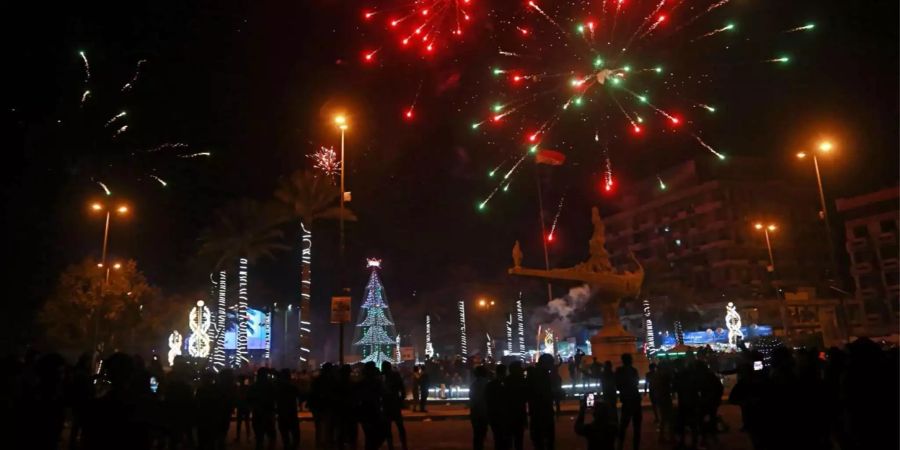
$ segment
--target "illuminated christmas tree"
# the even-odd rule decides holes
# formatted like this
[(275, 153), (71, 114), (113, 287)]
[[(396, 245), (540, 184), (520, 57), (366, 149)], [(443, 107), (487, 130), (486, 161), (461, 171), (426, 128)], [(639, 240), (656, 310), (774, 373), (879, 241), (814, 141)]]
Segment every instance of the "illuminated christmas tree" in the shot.
[(380, 267), (380, 260), (368, 259), (368, 268), (372, 269), (365, 291), (365, 299), (361, 307), (360, 320), (357, 326), (356, 338), (353, 345), (360, 348), (361, 362), (373, 362), (380, 367), (383, 361), (395, 362), (393, 356), (396, 352), (396, 336), (392, 319), (386, 300), (383, 286), (377, 272)]

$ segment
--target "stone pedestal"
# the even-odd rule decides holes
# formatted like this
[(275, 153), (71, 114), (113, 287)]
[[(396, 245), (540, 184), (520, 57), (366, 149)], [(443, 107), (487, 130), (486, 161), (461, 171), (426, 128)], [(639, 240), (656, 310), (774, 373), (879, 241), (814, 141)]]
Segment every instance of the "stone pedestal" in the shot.
[[(606, 361), (611, 361), (614, 367), (621, 367), (621, 355), (627, 353), (632, 355), (633, 364), (642, 378), (649, 370), (649, 361), (643, 353), (636, 349), (637, 338), (625, 332), (621, 335), (612, 336), (604, 335), (602, 331), (590, 338), (592, 357), (602, 364)], [(589, 358), (585, 358), (587, 365), (592, 362)]]

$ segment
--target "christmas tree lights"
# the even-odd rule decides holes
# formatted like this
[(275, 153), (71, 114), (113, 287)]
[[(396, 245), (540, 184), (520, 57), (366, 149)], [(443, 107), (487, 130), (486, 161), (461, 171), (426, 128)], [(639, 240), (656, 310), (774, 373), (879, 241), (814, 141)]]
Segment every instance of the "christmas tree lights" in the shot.
[(356, 327), (358, 338), (354, 341), (353, 345), (360, 348), (361, 363), (373, 362), (380, 367), (382, 362), (394, 362), (396, 358), (394, 346), (399, 351), (397, 337), (394, 333), (394, 326), (386, 300), (383, 286), (377, 272), (380, 267), (380, 260), (368, 260), (367, 265), (371, 270), (370, 277), (365, 290), (365, 299), (361, 307), (360, 320)]
[(191, 310), (189, 314), (189, 327), (192, 333), (188, 341), (188, 347), (189, 355), (196, 358), (205, 358), (209, 356), (210, 350), (210, 340), (208, 335), (208, 331), (211, 326), (211, 314), (209, 308), (204, 305), (204, 301), (200, 300), (196, 304)]
[(171, 367), (174, 363), (174, 358), (182, 354), (182, 350), (181, 349), (183, 341), (182, 335), (176, 330), (169, 335), (168, 341), (169, 348), (168, 357), (168, 361)]

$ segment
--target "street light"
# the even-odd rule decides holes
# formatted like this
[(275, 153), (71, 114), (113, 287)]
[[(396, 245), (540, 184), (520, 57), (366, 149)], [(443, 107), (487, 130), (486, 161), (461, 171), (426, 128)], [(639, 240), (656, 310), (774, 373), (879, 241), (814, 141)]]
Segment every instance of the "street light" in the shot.
[[(341, 139), (340, 164), (340, 184), (339, 235), (339, 252), (342, 274), (343, 275), (345, 240), (344, 222), (345, 186), (344, 171), (345, 161), (344, 157), (345, 153), (345, 132), (348, 127), (348, 121), (346, 115), (339, 114), (334, 117), (334, 124), (340, 129)], [(342, 365), (344, 361), (344, 342), (343, 323), (339, 323), (339, 363)], [(342, 276), (342, 283), (344, 281)]]
[[(104, 230), (102, 246), (101, 265), (106, 263), (107, 247), (108, 243), (109, 227), (111, 217), (112, 209), (110, 205), (99, 202), (95, 202), (90, 205), (91, 210), (95, 212), (100, 212), (105, 211), (106, 214)], [(123, 216), (129, 212), (128, 206), (124, 204), (119, 204), (115, 209), (116, 213)]]
[[(796, 155), (799, 159), (803, 159), (811, 155), (813, 159), (821, 208), (819, 217), (824, 223), (826, 230), (826, 235), (833, 279), (835, 284), (841, 285), (838, 275), (838, 268), (832, 232), (829, 221), (821, 176), (816, 152), (809, 153), (801, 151)], [(817, 152), (824, 154), (828, 154), (835, 148), (835, 144), (828, 140), (823, 140), (818, 143), (816, 147)], [(845, 331), (849, 331), (849, 324), (847, 320), (847, 312), (843, 296), (839, 297), (842, 315), (845, 322)]]
[(775, 289), (776, 297), (779, 301), (779, 308), (781, 317), (782, 325), (785, 335), (789, 334), (788, 332), (786, 316), (784, 308), (786, 306), (780, 303), (781, 297), (779, 288), (775, 281), (775, 267), (772, 247), (769, 233), (777, 230), (777, 226), (774, 224), (763, 225), (765, 224), (758, 222), (754, 225), (755, 230), (764, 232), (769, 258), (769, 265), (766, 270), (771, 274), (771, 283), (774, 289)]

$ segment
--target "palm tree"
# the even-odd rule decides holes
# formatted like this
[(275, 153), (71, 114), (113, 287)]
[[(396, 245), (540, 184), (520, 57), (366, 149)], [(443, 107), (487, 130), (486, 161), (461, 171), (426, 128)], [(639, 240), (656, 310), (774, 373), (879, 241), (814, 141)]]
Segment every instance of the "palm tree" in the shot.
[(201, 234), (200, 256), (214, 258), (214, 270), (219, 272), (216, 344), (213, 362), (219, 366), (224, 365), (224, 339), (226, 306), (225, 283), (228, 265), (237, 259), (238, 265), (238, 294), (237, 315), (238, 319), (236, 363), (241, 365), (249, 361), (247, 357), (247, 309), (249, 276), (248, 265), (265, 258), (273, 259), (276, 253), (291, 248), (283, 243), (284, 234), (277, 226), (281, 218), (273, 205), (264, 205), (249, 199), (240, 199), (216, 211), (216, 223)]
[[(286, 214), (290, 221), (299, 219), (300, 223), (302, 248), (300, 319), (299, 345), (301, 363), (308, 360), (311, 346), (310, 337), (311, 300), (310, 296), (311, 278), (310, 270), (311, 262), (312, 230), (314, 222), (322, 220), (340, 220), (342, 211), (337, 205), (341, 194), (338, 188), (325, 177), (318, 177), (312, 173), (304, 171), (296, 171), (288, 177), (281, 179), (274, 195), (286, 208)], [(356, 217), (348, 208), (343, 209), (343, 219), (347, 221), (355, 221)]]

